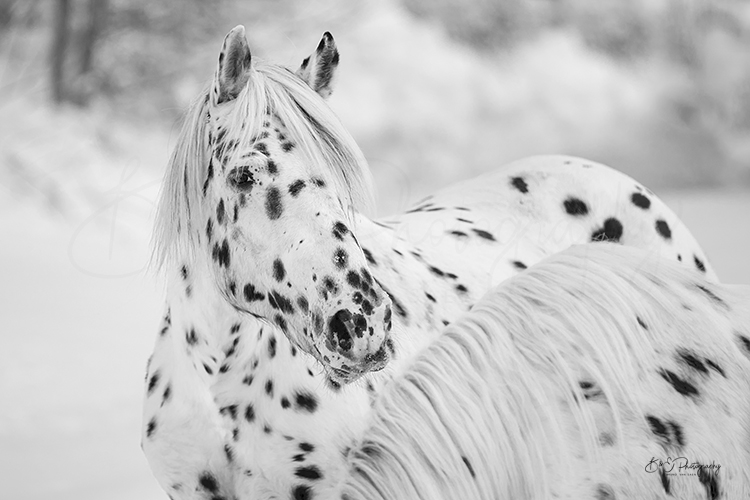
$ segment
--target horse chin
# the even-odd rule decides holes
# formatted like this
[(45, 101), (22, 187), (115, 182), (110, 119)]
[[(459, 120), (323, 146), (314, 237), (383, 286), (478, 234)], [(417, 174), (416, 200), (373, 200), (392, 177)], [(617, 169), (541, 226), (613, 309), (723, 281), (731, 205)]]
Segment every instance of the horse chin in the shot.
[(366, 372), (352, 372), (330, 367), (326, 374), (326, 385), (333, 390), (337, 390), (344, 386), (356, 381), (366, 374)]

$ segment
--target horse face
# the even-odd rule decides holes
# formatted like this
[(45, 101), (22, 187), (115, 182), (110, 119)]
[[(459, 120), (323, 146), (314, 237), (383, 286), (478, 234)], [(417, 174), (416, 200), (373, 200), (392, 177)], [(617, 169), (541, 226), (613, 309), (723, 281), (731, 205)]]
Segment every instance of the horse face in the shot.
[[(390, 357), (392, 343), (388, 337), (391, 325), (390, 299), (371, 276), (363, 253), (348, 223), (347, 204), (337, 192), (327, 165), (314, 163), (295, 133), (298, 129), (283, 120), (311, 118), (307, 114), (281, 113), (267, 102), (260, 117), (238, 122), (235, 101), (244, 88), (238, 81), (250, 86), (254, 84), (243, 30), (236, 28), (226, 38), (211, 98), (208, 146), (211, 152), (204, 193), (207, 210), (206, 231), (211, 259), (221, 288), (228, 300), (237, 308), (273, 322), (302, 350), (315, 356), (328, 370), (330, 379), (335, 383), (350, 382), (364, 373), (383, 368)], [(321, 51), (336, 51), (328, 34), (316, 51), (319, 61)], [(289, 72), (289, 77), (302, 84), (299, 77)], [(312, 93), (314, 88), (305, 86), (306, 91)]]

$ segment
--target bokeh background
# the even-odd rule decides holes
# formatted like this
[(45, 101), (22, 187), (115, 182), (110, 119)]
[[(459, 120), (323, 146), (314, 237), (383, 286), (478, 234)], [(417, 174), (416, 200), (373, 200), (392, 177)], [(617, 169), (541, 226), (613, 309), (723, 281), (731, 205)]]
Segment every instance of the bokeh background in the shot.
[(212, 0), (0, 0), (0, 473), (3, 499), (164, 499), (139, 450), (141, 379), (162, 309), (163, 283), (145, 269), (154, 202), (182, 112), (211, 76), (224, 34), (236, 24), (245, 24), (254, 55), (296, 68), (328, 29), (334, 34), (341, 54), (337, 87), (330, 103), (365, 151), (377, 183), (380, 215), (395, 212), (437, 188), (532, 154), (565, 153), (587, 157), (621, 169), (657, 192), (692, 229), (724, 282), (750, 283), (750, 2), (738, 0)]

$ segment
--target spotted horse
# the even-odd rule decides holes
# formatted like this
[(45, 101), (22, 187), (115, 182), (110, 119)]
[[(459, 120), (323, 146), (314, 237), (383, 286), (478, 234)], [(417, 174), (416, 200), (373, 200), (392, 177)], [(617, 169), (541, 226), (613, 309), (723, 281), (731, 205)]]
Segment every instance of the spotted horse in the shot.
[(715, 278), (705, 256), (681, 221), (655, 196), (631, 179), (605, 166), (569, 157), (540, 157), (518, 162), (488, 175), (442, 191), (404, 213), (378, 222), (362, 215), (370, 196), (368, 169), (362, 153), (324, 101), (330, 92), (340, 56), (329, 33), (296, 72), (252, 58), (241, 26), (227, 34), (213, 81), (190, 108), (167, 169), (155, 226), (155, 259), (167, 273), (168, 294), (164, 317), (146, 375), (142, 445), (156, 478), (172, 499), (324, 498), (346, 473), (346, 451), (365, 428), (371, 405), (382, 385), (447, 325), (471, 307), (488, 289), (572, 244), (594, 241), (614, 241), (688, 264), (689, 272)]
[(328, 498), (355, 500), (428, 500), (564, 499), (597, 500), (727, 500), (750, 499), (750, 286), (719, 285), (683, 267), (638, 249), (607, 244), (575, 246), (554, 255), (489, 291), (472, 309), (449, 326), (379, 394), (367, 428), (348, 455), (349, 472), (340, 488)]

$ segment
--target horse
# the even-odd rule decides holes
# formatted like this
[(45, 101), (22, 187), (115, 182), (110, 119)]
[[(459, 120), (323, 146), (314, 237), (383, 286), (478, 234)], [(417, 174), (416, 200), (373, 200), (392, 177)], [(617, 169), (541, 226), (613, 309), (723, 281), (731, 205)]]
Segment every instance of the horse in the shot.
[(750, 499), (750, 287), (715, 284), (680, 266), (629, 247), (602, 244), (574, 246), (547, 259), (489, 291), (473, 308), (445, 329), (405, 370), (387, 385), (376, 400), (368, 428), (348, 455), (348, 473), (334, 499), (464, 499), (468, 500), (577, 498), (597, 500), (632, 499)]
[(241, 25), (226, 35), (213, 81), (190, 108), (166, 171), (154, 232), (155, 261), (167, 274), (167, 302), (146, 375), (141, 446), (160, 485), (173, 498), (311, 498), (330, 492), (346, 472), (345, 451), (364, 430), (373, 400), (392, 376), (458, 316), (468, 311), (486, 291), (537, 262), (576, 243), (607, 241), (633, 246), (683, 263), (694, 273), (717, 279), (703, 252), (683, 223), (652, 193), (632, 179), (601, 164), (566, 156), (537, 157), (520, 161), (422, 200), (403, 214), (375, 221), (363, 215), (371, 197), (369, 175), (362, 153), (324, 101), (331, 92), (340, 53), (328, 32), (296, 72), (252, 57)]

